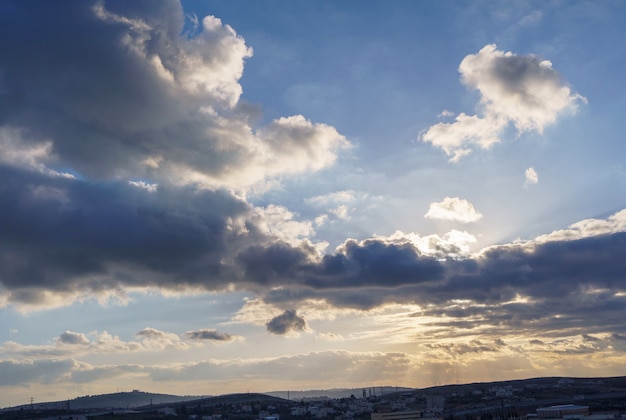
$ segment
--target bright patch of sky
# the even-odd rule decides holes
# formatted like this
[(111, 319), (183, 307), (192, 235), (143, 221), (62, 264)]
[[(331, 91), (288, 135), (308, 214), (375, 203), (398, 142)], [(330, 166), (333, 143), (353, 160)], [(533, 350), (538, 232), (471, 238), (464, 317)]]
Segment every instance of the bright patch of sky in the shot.
[(220, 1), (117, 2), (108, 0), (54, 3), (3, 2), (0, 12), (0, 406), (113, 391), (118, 388), (189, 394), (384, 385), (416, 386), (549, 375), (626, 375), (624, 255), (626, 248), (626, 172), (621, 121), (626, 95), (623, 79), (626, 51), (617, 40), (626, 38), (626, 5), (620, 2), (572, 2), (256, 1), (245, 5)]

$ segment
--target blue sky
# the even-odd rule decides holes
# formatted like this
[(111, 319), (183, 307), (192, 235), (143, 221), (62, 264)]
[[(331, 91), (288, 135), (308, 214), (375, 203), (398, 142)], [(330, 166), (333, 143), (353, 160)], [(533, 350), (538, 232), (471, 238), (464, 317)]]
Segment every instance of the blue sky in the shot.
[(435, 384), (548, 376), (624, 375), (626, 346), (624, 256), (626, 249), (626, 173), (621, 122), (626, 96), (623, 73), (626, 8), (621, 2), (415, 2), (411, 1), (133, 2), (55, 2), (0, 2), (0, 282), (0, 406), (133, 389), (191, 394), (388, 385), (421, 387)]

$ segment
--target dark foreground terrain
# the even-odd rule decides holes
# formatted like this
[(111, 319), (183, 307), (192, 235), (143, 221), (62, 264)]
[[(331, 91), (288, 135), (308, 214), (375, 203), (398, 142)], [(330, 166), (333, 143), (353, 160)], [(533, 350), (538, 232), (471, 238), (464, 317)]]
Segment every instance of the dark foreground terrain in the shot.
[(372, 413), (382, 412), (409, 411), (417, 412), (425, 419), (467, 420), (512, 419), (526, 418), (538, 408), (562, 404), (574, 404), (589, 407), (589, 413), (613, 413), (617, 415), (626, 414), (626, 377), (596, 378), (561, 378), (551, 377), (499, 382), (449, 385), (420, 389), (381, 387), (356, 389), (348, 396), (333, 399), (332, 395), (345, 395), (352, 390), (310, 391), (305, 399), (301, 393), (274, 392), (270, 394), (290, 396), (285, 398), (265, 394), (251, 393), (205, 397), (181, 396), (149, 393), (138, 391), (80, 397), (72, 400), (24, 405), (0, 410), (0, 420), (29, 420), (33, 419), (76, 420), (139, 420), (150, 419), (229, 420), (278, 419), (283, 420), (302, 419), (370, 419)]

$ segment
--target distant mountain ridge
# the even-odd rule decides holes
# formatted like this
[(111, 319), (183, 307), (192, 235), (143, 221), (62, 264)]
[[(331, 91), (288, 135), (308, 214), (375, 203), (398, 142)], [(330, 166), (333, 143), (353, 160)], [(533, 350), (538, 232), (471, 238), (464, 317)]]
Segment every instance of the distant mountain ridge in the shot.
[(493, 387), (512, 386), (522, 387), (531, 384), (538, 388), (561, 382), (565, 386), (577, 387), (586, 386), (603, 392), (616, 391), (626, 392), (626, 376), (611, 377), (580, 378), (564, 377), (547, 377), (502, 381), (442, 385), (424, 388), (413, 388), (390, 386), (366, 386), (359, 388), (339, 388), (320, 390), (290, 391), (275, 391), (260, 393), (243, 393), (214, 396), (184, 396), (136, 391), (77, 397), (70, 400), (25, 404), (13, 407), (0, 408), (0, 412), (5, 412), (23, 409), (46, 410), (118, 410), (137, 409), (144, 410), (151, 407), (163, 406), (178, 407), (185, 405), (209, 406), (235, 404), (248, 404), (262, 401), (267, 404), (277, 404), (290, 401), (294, 403), (304, 400), (324, 398), (337, 399), (355, 397), (379, 397), (397, 393), (414, 392), (418, 391), (424, 394), (448, 394), (466, 389), (479, 390), (486, 390)]
[(275, 391), (265, 392), (265, 394), (281, 398), (292, 400), (312, 399), (325, 397), (330, 398), (349, 398), (353, 395), (357, 398), (363, 397), (363, 393), (365, 390), (365, 396), (379, 396), (389, 394), (395, 392), (406, 392), (415, 390), (415, 388), (399, 387), (393, 386), (365, 386), (358, 388), (338, 388), (318, 390), (286, 391)]
[(129, 392), (119, 392), (108, 394), (82, 396), (72, 399), (63, 401), (35, 403), (12, 407), (14, 409), (26, 408), (41, 409), (64, 409), (79, 410), (102, 409), (131, 409), (144, 406), (162, 404), (168, 404), (200, 399), (208, 397), (206, 396), (181, 396), (166, 394), (152, 393), (136, 390)]

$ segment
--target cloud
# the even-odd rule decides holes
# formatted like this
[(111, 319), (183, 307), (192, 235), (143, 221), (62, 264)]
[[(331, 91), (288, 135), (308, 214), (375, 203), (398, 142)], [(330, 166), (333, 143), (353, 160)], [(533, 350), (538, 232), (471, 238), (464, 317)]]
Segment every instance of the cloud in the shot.
[(335, 215), (338, 219), (345, 220), (349, 220), (350, 216), (349, 215), (350, 209), (345, 205), (341, 205), (334, 209), (331, 209), (330, 212)]
[(327, 194), (321, 195), (316, 196), (305, 199), (305, 202), (310, 204), (317, 205), (326, 205), (339, 204), (354, 201), (355, 199), (355, 192), (351, 190), (343, 190)]
[(530, 26), (535, 25), (542, 20), (543, 16), (542, 12), (538, 10), (535, 10), (530, 13), (524, 16), (518, 23), (520, 26)]
[(455, 197), (446, 197), (440, 202), (431, 203), (427, 212), (424, 217), (434, 219), (457, 221), (464, 223), (469, 223), (477, 221), (482, 218), (482, 214), (477, 211), (469, 201)]
[(139, 341), (125, 341), (105, 331), (101, 332), (95, 331), (88, 334), (67, 331), (54, 339), (53, 344), (35, 345), (24, 345), (11, 341), (7, 341), (0, 346), (0, 353), (13, 356), (18, 360), (26, 360), (46, 358), (77, 357), (88, 355), (102, 355), (126, 353), (151, 352), (168, 349), (186, 350), (190, 348), (189, 344), (184, 342), (175, 334), (162, 331), (148, 327), (135, 334)]
[(592, 218), (579, 221), (564, 229), (560, 229), (547, 234), (538, 236), (535, 241), (539, 243), (564, 241), (581, 239), (604, 235), (612, 234), (626, 231), (626, 209), (619, 211), (605, 219), (598, 219)]
[(52, 176), (57, 176), (73, 178), (73, 175), (62, 172), (58, 172), (46, 166), (49, 162), (53, 162), (57, 159), (53, 152), (53, 144), (50, 140), (37, 139), (28, 129), (9, 126), (0, 126), (0, 164), (27, 168), (28, 169)]
[(319, 226), (326, 222), (330, 215), (339, 220), (349, 220), (351, 211), (355, 209), (348, 205), (348, 203), (352, 203), (357, 199), (355, 191), (349, 190), (344, 190), (322, 195), (315, 196), (305, 199), (305, 203), (317, 208), (323, 208), (327, 213), (316, 218), (316, 224)]
[[(323, 253), (324, 244), (312, 242), (313, 224), (282, 206), (253, 207), (240, 190), (281, 176), (319, 170), (333, 164), (349, 143), (335, 128), (309, 120), (301, 115), (279, 117), (258, 129), (253, 123), (259, 111), (241, 100), (240, 77), (251, 50), (234, 30), (213, 16), (203, 20), (201, 32), (180, 36), (185, 20), (179, 3), (126, 3), (84, 2), (51, 5), (17, 2), (13, 13), (0, 15), (0, 50), (3, 93), (0, 97), (0, 167), (2, 214), (0, 221), (0, 305), (25, 309), (57, 307), (89, 299), (121, 299), (133, 291), (192, 292), (246, 291), (272, 310), (258, 317), (259, 323), (281, 313), (267, 323), (268, 330), (278, 334), (305, 329), (306, 323), (292, 308), (304, 309), (309, 302), (340, 310), (366, 311), (392, 304), (419, 304), (443, 326), (454, 321), (459, 328), (546, 329), (596, 335), (620, 333), (625, 293), (623, 287), (626, 217), (623, 210), (605, 219), (590, 219), (528, 241), (494, 246), (472, 255), (470, 247), (477, 239), (463, 230), (424, 236), (410, 232), (342, 242), (333, 252)], [(582, 102), (546, 60), (499, 51), (491, 44), (462, 61), (460, 68), (463, 83), (481, 94), (481, 115), (459, 114), (454, 122), (434, 126), (422, 136), (455, 157), (498, 142), (502, 129), (511, 124), (520, 132), (539, 131)], [(146, 328), (131, 342), (105, 332), (85, 335), (89, 345), (69, 344), (85, 342), (80, 333), (66, 332), (50, 347), (11, 350), (76, 355), (85, 346), (92, 352), (136, 352), (186, 344), (177, 335)], [(429, 208), (430, 217), (466, 222), (475, 221), (481, 216), (468, 201), (449, 197)], [(356, 193), (348, 190), (311, 198), (308, 204), (336, 210), (338, 216), (347, 217)], [(15, 36), (26, 27), (33, 28), (28, 37)], [(454, 306), (460, 296), (470, 303)], [(50, 16), (76, 20), (61, 23)], [(581, 321), (580, 312), (593, 315)]]
[(77, 364), (72, 360), (44, 360), (28, 361), (0, 360), (0, 386), (8, 386), (23, 385), (34, 382), (36, 383), (51, 384), (63, 379), (67, 378), (70, 371)]
[(318, 386), (329, 380), (337, 380), (337, 372), (342, 372), (342, 379), (348, 383), (352, 382), (371, 383), (378, 380), (392, 381), (405, 374), (414, 362), (411, 356), (404, 353), (359, 352), (339, 351), (323, 351), (261, 359), (213, 360), (187, 364), (182, 366), (164, 366), (151, 369), (151, 377), (156, 381), (189, 381), (200, 380), (206, 383), (207, 378), (216, 381), (228, 380), (235, 381), (245, 378), (240, 386), (243, 387), (245, 382), (250, 386), (268, 380), (285, 381), (284, 372), (290, 371), (288, 382), (293, 385), (305, 383), (309, 386)]
[(181, 341), (180, 337), (176, 334), (158, 330), (153, 328), (147, 327), (135, 334), (134, 336), (143, 340), (143, 347), (150, 350), (161, 349), (187, 349), (189, 346), (185, 343)]
[(442, 259), (451, 258), (467, 258), (470, 254), (470, 248), (472, 244), (476, 243), (476, 237), (465, 231), (459, 231), (454, 229), (444, 234), (440, 235), (435, 234), (423, 236), (415, 233), (406, 233), (398, 230), (388, 237), (378, 236), (375, 239), (384, 241), (389, 244), (404, 245), (408, 245), (413, 246), (420, 255)]
[(144, 377), (148, 375), (147, 368), (141, 365), (124, 364), (120, 365), (112, 365), (96, 366), (81, 362), (77, 367), (70, 372), (70, 381), (75, 384), (79, 384), (96, 383), (104, 381), (108, 379), (117, 378), (121, 378), (128, 379), (129, 377)]
[(129, 184), (134, 186), (140, 188), (144, 189), (149, 192), (155, 192), (158, 187), (158, 184), (150, 184), (143, 181), (129, 181)]
[(469, 353), (481, 353), (498, 352), (507, 345), (501, 340), (496, 340), (492, 343), (485, 343), (478, 339), (472, 340), (467, 343), (449, 343), (444, 344), (440, 343), (436, 344), (432, 344), (428, 343), (423, 345), (426, 347), (435, 350), (442, 350), (453, 356), (460, 356)]
[(258, 131), (258, 137), (268, 145), (267, 158), (268, 166), (274, 167), (277, 172), (292, 173), (298, 173), (304, 170), (318, 170), (331, 165), (337, 159), (334, 150), (348, 147), (350, 143), (333, 128), (324, 124), (313, 124), (301, 115), (280, 118)]
[(499, 142), (501, 133), (509, 124), (513, 125), (519, 134), (530, 131), (543, 133), (544, 127), (556, 121), (559, 116), (565, 113), (575, 113), (579, 104), (587, 102), (584, 97), (574, 92), (553, 68), (551, 62), (532, 55), (519, 55), (498, 50), (494, 44), (484, 46), (477, 54), (469, 54), (462, 61), (459, 67), (462, 83), (471, 89), (476, 90), (480, 93), (480, 101), (481, 115), (468, 115), (460, 112), (454, 122), (434, 124), (420, 136), (422, 140), (440, 148), (455, 161), (468, 154), (476, 147), (487, 149)]
[[(127, 287), (148, 286), (178, 289), (186, 284), (192, 287), (201, 278), (220, 278), (220, 261), (228, 252), (226, 248), (246, 246), (239, 240), (246, 238), (255, 243), (262, 243), (269, 238), (250, 222), (244, 233), (242, 221), (253, 215), (249, 205), (225, 191), (199, 193), (193, 189), (175, 189), (162, 186), (152, 193), (121, 182), (101, 184), (42, 175), (0, 166), (0, 173), (6, 181), (0, 193), (0, 200), (5, 203), (0, 224), (3, 234), (0, 240), (0, 276), (4, 290), (3, 297), (8, 301), (32, 306), (56, 304), (62, 305), (71, 300), (96, 296)], [(175, 281), (168, 276), (181, 269), (187, 273)], [(225, 282), (214, 286), (218, 289), (226, 286)], [(152, 273), (150, 281), (142, 275)], [(58, 300), (53, 296), (66, 296)]]
[[(120, 3), (93, 1), (70, 2), (58, 7), (18, 3), (0, 18), (0, 69), (3, 79), (3, 93), (0, 97), (2, 124), (0, 128), (0, 161), (42, 172), (62, 174), (58, 168), (71, 168), (71, 172), (90, 179), (126, 179), (145, 189), (157, 184), (193, 185), (209, 188), (228, 187), (243, 190), (282, 175), (315, 171), (333, 164), (340, 150), (349, 147), (349, 142), (331, 126), (312, 122), (300, 115), (281, 117), (258, 129), (251, 126), (260, 111), (240, 100), (242, 89), (239, 81), (243, 74), (245, 60), (252, 56), (252, 50), (232, 28), (214, 16), (205, 16), (198, 31), (181, 36), (185, 21), (181, 5), (174, 0), (155, 7), (146, 2)], [(19, 35), (25, 25), (33, 28), (28, 38)], [(63, 25), (50, 15), (64, 17)], [(47, 40), (44, 48), (39, 39)]]
[(268, 332), (278, 335), (283, 335), (293, 332), (305, 331), (306, 327), (306, 323), (303, 317), (298, 316), (296, 310), (286, 310), (286, 311), (267, 322), (266, 325)]
[(117, 336), (111, 334), (106, 331), (94, 333), (95, 338), (92, 341), (90, 351), (101, 353), (110, 353), (133, 352), (143, 350), (143, 346), (140, 343), (131, 341), (124, 341)]
[[(4, 305), (36, 307), (110, 295), (125, 290), (197, 291), (246, 290), (256, 294), (256, 298), (282, 311), (301, 307), (305, 301), (323, 302), (333, 308), (367, 310), (395, 302), (440, 306), (461, 295), (502, 321), (501, 327), (526, 325), (532, 320), (536, 328), (588, 328), (580, 333), (620, 332), (618, 312), (625, 304), (619, 280), (623, 266), (621, 255), (625, 251), (626, 209), (603, 219), (588, 219), (529, 241), (494, 246), (472, 255), (469, 249), (476, 239), (468, 232), (452, 231), (442, 236), (397, 232), (390, 236), (346, 241), (332, 253), (323, 255), (306, 241), (288, 243), (262, 226), (259, 212), (227, 191), (201, 191), (161, 186), (152, 193), (125, 183), (93, 183), (0, 166), (0, 174), (4, 182), (0, 197), (4, 204), (0, 227), (0, 270)], [(92, 347), (131, 350), (144, 348), (148, 343), (96, 339), (90, 337)], [(595, 315), (581, 323), (576, 315), (582, 311)], [(489, 316), (477, 321), (477, 325), (487, 325)], [(263, 315), (258, 319), (268, 319), (276, 313)]]
[(256, 224), (259, 230), (264, 233), (275, 236), (288, 243), (296, 245), (303, 239), (307, 237), (314, 236), (315, 232), (310, 221), (298, 221), (294, 219), (297, 215), (282, 206), (271, 204), (264, 208), (255, 208), (255, 212), (258, 216), (256, 219)]
[(58, 336), (54, 345), (47, 344), (43, 345), (25, 345), (12, 341), (5, 341), (0, 347), (0, 351), (3, 355), (12, 356), (17, 360), (30, 360), (44, 358), (53, 358), (66, 357), (72, 353), (84, 351), (87, 347), (82, 345), (65, 345), (59, 341)]
[(276, 381), (285, 381), (284, 373), (287, 369), (290, 373), (288, 385), (303, 384), (314, 386), (321, 386), (329, 380), (337, 378), (337, 372), (342, 372), (342, 378), (348, 383), (362, 382), (373, 383), (378, 380), (393, 381), (406, 374), (407, 370), (416, 368), (415, 360), (408, 354), (397, 352), (370, 352), (324, 351), (265, 358), (211, 360), (187, 363), (163, 364), (108, 364), (96, 365), (85, 362), (68, 359), (28, 361), (24, 362), (9, 360), (0, 360), (0, 386), (8, 386), (40, 384), (103, 384), (113, 386), (121, 380), (128, 380), (137, 383), (150, 379), (162, 384), (190, 383), (199, 382), (206, 386), (207, 381), (220, 381), (227, 380), (234, 383), (230, 391), (235, 392), (246, 384), (254, 388), (261, 388), (268, 379)]
[[(441, 319), (441, 327), (447, 328), (461, 321), (469, 324), (464, 328), (491, 329), (496, 334), (533, 333), (544, 330), (584, 334), (620, 332), (623, 324), (621, 312), (626, 308), (626, 292), (621, 284), (621, 273), (624, 268), (620, 254), (626, 250), (626, 233), (618, 220), (622, 220), (620, 212), (604, 221), (598, 219), (594, 224), (602, 226), (591, 236), (563, 239), (555, 234), (555, 241), (544, 238), (518, 243), (493, 246), (477, 254), (456, 259), (436, 259), (423, 255), (411, 242), (389, 243), (384, 240), (348, 241), (333, 255), (326, 255), (319, 264), (308, 264), (289, 271), (290, 284), (264, 292), (262, 299), (266, 302), (284, 308), (294, 307), (310, 300), (322, 300), (336, 307), (368, 310), (391, 303), (417, 304), (424, 307), (423, 316), (451, 317)], [(446, 308), (458, 298), (466, 300), (466, 304), (454, 311)], [(583, 321), (580, 317), (580, 312), (588, 314)]]
[(88, 345), (90, 342), (88, 338), (82, 333), (79, 333), (67, 331), (58, 337), (58, 344), (79, 345)]
[(328, 341), (342, 341), (346, 339), (341, 335), (330, 332), (327, 332), (329, 333), (318, 333), (316, 336), (317, 339)]
[(538, 183), (539, 179), (538, 180), (538, 175), (534, 168), (530, 167), (525, 170), (525, 185), (529, 185)]
[(78, 356), (88, 354), (110, 354), (126, 352), (134, 352), (154, 350), (156, 348), (163, 348), (163, 346), (155, 346), (154, 343), (142, 343), (131, 341), (123, 341), (118, 336), (114, 336), (105, 331), (101, 332), (93, 332), (86, 335), (78, 332), (67, 331), (54, 339), (54, 344), (36, 345), (23, 345), (10, 341), (3, 343), (0, 347), (0, 351), (4, 354), (10, 354), (20, 359)]
[(204, 340), (222, 342), (227, 342), (234, 341), (237, 337), (227, 333), (219, 332), (213, 329), (200, 329), (202, 330), (189, 331), (185, 334), (188, 339), (195, 340)]

